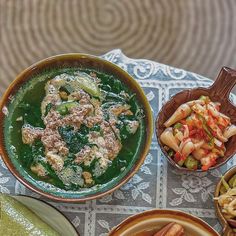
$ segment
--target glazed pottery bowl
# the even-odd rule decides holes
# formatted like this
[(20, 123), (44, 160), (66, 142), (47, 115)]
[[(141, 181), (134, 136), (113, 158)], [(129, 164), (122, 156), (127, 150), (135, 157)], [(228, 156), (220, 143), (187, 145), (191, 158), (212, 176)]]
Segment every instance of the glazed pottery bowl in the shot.
[[(217, 199), (215, 199), (214, 202), (216, 213), (221, 224), (223, 228), (223, 236), (234, 236), (235, 234), (232, 229), (232, 227), (226, 220), (222, 213), (221, 208), (218, 203)], [(227, 171), (223, 176), (224, 176), (224, 179), (227, 183), (236, 173), (236, 167), (233, 167)], [(214, 197), (216, 198), (220, 196), (220, 189), (223, 183), (221, 178), (216, 186)], [(235, 222), (235, 229), (236, 227), (236, 220)]]
[[(66, 54), (64, 55), (59, 55), (45, 59), (29, 67), (20, 74), (16, 78), (6, 91), (1, 100), (0, 105), (0, 153), (4, 162), (13, 175), (28, 188), (42, 195), (55, 200), (70, 202), (79, 202), (98, 198), (112, 192), (128, 181), (138, 170), (142, 164), (148, 152), (152, 137), (153, 128), (152, 115), (150, 106), (143, 91), (136, 81), (127, 73), (121, 69), (121, 68), (110, 62), (94, 56), (82, 54)], [(144, 120), (145, 130), (142, 138), (143, 140), (138, 151), (126, 169), (118, 176), (105, 185), (83, 191), (68, 191), (54, 187), (56, 186), (46, 184), (42, 181), (38, 181), (28, 174), (17, 160), (12, 157), (6, 147), (4, 139), (4, 132), (9, 132), (4, 127), (4, 123), (8, 118), (8, 107), (14, 97), (22, 86), (30, 80), (46, 71), (59, 68), (57, 69), (68, 68), (89, 69), (101, 72), (113, 76), (121, 81), (130, 91), (136, 95), (136, 98), (144, 112)]]
[[(182, 212), (183, 211), (154, 209), (155, 210), (146, 211), (130, 217), (125, 220), (117, 226), (112, 229), (108, 236), (128, 236), (133, 235), (131, 236), (142, 235), (141, 232), (146, 232), (146, 234), (142, 234), (146, 236), (152, 235), (164, 226), (170, 223), (175, 222), (183, 226), (186, 236), (219, 236), (219, 234), (210, 226), (202, 220), (192, 215)], [(149, 234), (147, 232), (153, 232)]]
[[(231, 118), (231, 123), (236, 125), (236, 108), (229, 99), (229, 95), (236, 83), (236, 71), (229, 68), (223, 67), (221, 71), (213, 85), (207, 88), (197, 88), (185, 90), (175, 95), (162, 107), (156, 120), (156, 133), (158, 141), (162, 151), (168, 160), (171, 165), (181, 170), (194, 171), (203, 171), (200, 169), (192, 170), (182, 167), (175, 163), (173, 159), (169, 156), (162, 143), (160, 139), (160, 135), (162, 134), (165, 129), (164, 123), (169, 119), (179, 106), (186, 102), (198, 99), (202, 95), (209, 96), (212, 101), (221, 103), (221, 112)], [(224, 157), (217, 159), (217, 164), (209, 169), (209, 170), (217, 168), (226, 163), (229, 159), (233, 157), (236, 152), (236, 136), (232, 136), (226, 144), (225, 142), (226, 151)]]

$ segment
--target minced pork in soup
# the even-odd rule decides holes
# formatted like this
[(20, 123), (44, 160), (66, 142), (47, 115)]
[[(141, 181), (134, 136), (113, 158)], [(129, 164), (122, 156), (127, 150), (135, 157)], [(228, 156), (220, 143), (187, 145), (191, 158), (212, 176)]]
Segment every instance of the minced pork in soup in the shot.
[(21, 101), (15, 121), (13, 123), (21, 127), (22, 148), (19, 146), (18, 155), (22, 160), (23, 166), (28, 168), (29, 171), (40, 180), (48, 182), (65, 189), (75, 189), (91, 187), (95, 185), (104, 183), (119, 175), (128, 165), (139, 148), (141, 135), (143, 131), (143, 111), (139, 106), (136, 100), (135, 94), (131, 94), (130, 92), (122, 82), (112, 77), (103, 77), (102, 73), (91, 71), (81, 71), (75, 70), (70, 72), (65, 71), (48, 78), (46, 84), (44, 81), (44, 94), (39, 103), (39, 107), (41, 123), (29, 118), (37, 108), (30, 104), (30, 98)]

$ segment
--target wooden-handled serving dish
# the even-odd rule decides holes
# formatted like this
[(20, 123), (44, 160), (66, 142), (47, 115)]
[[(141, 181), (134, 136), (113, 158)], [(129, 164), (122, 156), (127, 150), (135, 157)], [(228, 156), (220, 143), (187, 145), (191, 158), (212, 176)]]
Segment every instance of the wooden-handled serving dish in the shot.
[[(177, 165), (174, 161), (168, 154), (160, 140), (160, 136), (166, 128), (164, 124), (172, 115), (177, 109), (181, 105), (189, 101), (196, 100), (202, 95), (207, 96), (214, 102), (218, 102), (221, 103), (221, 112), (230, 118), (232, 124), (236, 125), (236, 108), (230, 100), (229, 97), (232, 90), (236, 83), (236, 71), (227, 67), (223, 67), (220, 72), (215, 82), (210, 87), (206, 88), (201, 87), (192, 89), (185, 90), (177, 94), (170, 99), (162, 108), (156, 120), (156, 130), (157, 138), (163, 153), (164, 153), (171, 165), (172, 165), (181, 170), (188, 170), (190, 169), (185, 168)], [(236, 136), (231, 137), (227, 143), (225, 143), (226, 151), (224, 157), (217, 159), (217, 164), (209, 169), (214, 169), (226, 163), (236, 152)], [(195, 171), (199, 171), (203, 171), (200, 168)], [(196, 170), (190, 170), (191, 172)]]

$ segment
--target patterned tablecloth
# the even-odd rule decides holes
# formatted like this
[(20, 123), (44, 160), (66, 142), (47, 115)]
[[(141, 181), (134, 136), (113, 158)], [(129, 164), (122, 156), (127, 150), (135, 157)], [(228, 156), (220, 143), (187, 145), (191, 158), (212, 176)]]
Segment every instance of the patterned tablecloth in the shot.
[[(166, 208), (182, 210), (202, 218), (220, 232), (221, 228), (216, 218), (213, 203), (213, 195), (216, 184), (222, 174), (236, 161), (232, 160), (226, 165), (218, 170), (211, 171), (208, 173), (180, 173), (169, 165), (161, 152), (154, 134), (150, 150), (143, 165), (137, 174), (126, 184), (112, 194), (104, 197), (102, 199), (89, 201), (82, 204), (75, 204), (59, 203), (46, 200), (65, 214), (71, 220), (82, 236), (106, 236), (109, 230), (113, 227), (129, 216), (143, 211), (155, 208)], [(205, 87), (210, 85), (212, 81), (199, 75), (154, 62), (140, 59), (138, 60), (128, 58), (119, 50), (114, 50), (101, 57), (116, 64), (128, 72), (137, 80), (144, 90), (153, 110), (154, 120), (160, 108), (169, 98), (181, 90), (200, 86)], [(39, 198), (43, 198), (38, 195), (28, 190), (14, 178), (0, 159), (0, 192), (15, 194), (27, 194)]]

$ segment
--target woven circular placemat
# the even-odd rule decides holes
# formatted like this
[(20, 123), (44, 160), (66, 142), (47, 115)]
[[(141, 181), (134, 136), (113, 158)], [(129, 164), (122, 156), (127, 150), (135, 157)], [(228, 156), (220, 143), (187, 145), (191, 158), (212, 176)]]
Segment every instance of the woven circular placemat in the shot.
[(0, 92), (2, 93), (19, 72), (33, 63), (39, 60), (52, 55), (71, 52), (82, 52), (99, 55), (115, 48), (121, 48), (127, 56), (137, 58), (145, 58), (193, 71), (212, 78), (216, 76), (220, 68), (224, 65), (236, 68), (236, 0), (230, 0), (113, 0), (0, 0), (0, 27), (1, 31), (0, 52)]

